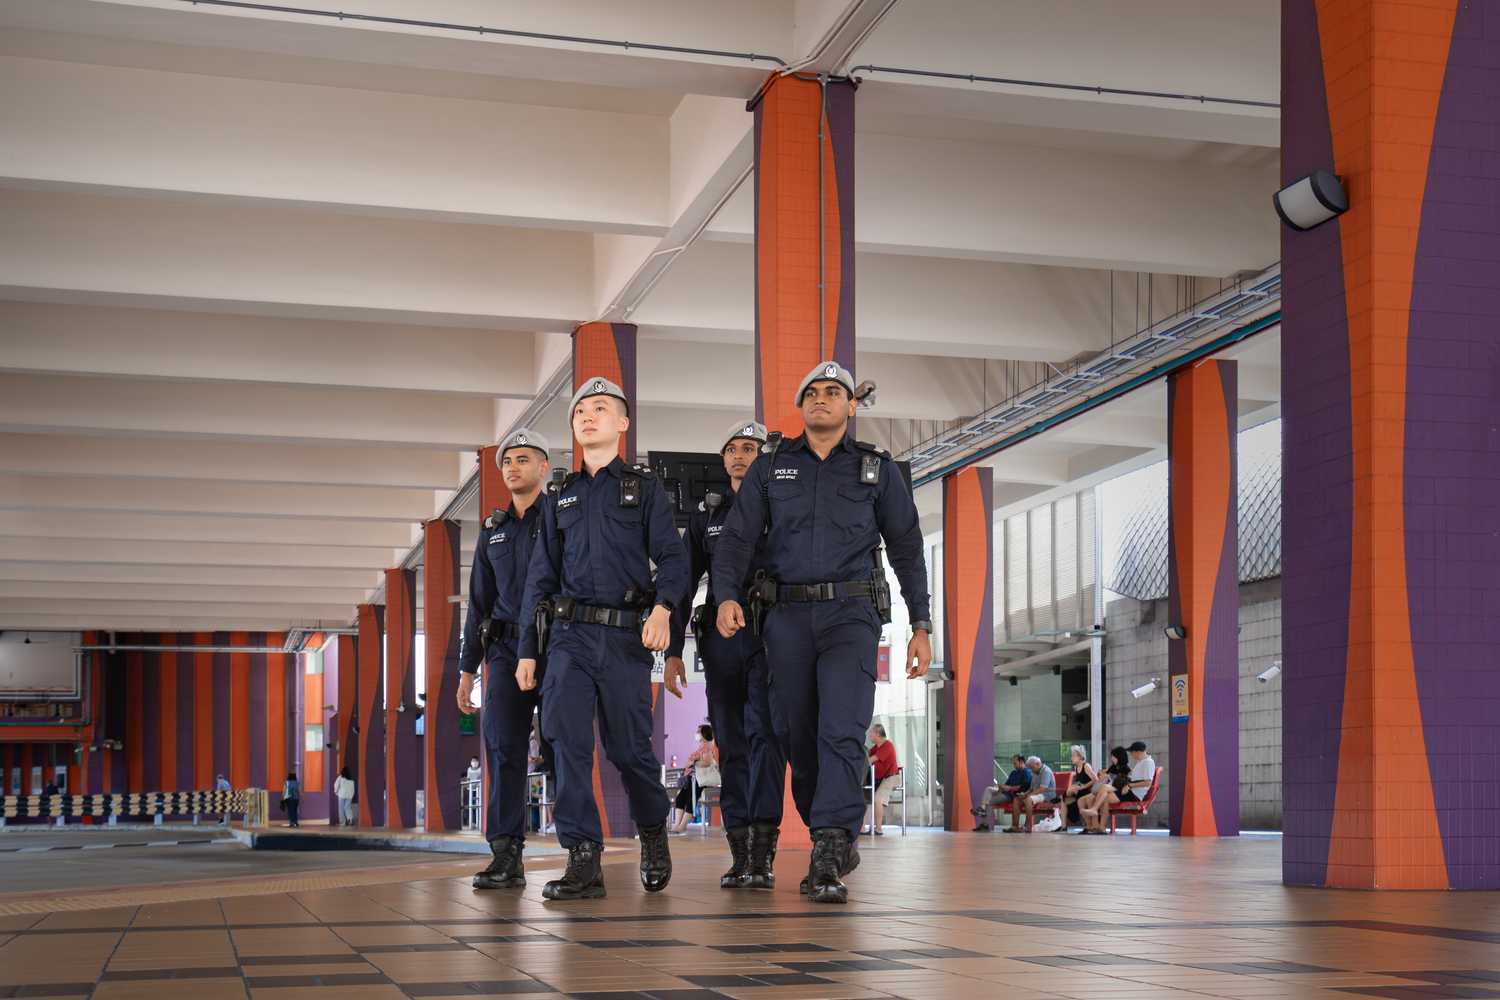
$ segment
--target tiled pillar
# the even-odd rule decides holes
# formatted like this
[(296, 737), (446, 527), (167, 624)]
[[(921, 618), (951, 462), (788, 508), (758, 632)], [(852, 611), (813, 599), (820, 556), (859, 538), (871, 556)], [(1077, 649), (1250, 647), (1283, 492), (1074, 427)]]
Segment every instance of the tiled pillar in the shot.
[[(636, 408), (636, 394), (637, 328), (635, 324), (624, 323), (590, 322), (576, 328), (573, 335), (573, 391), (581, 387), (585, 378), (604, 377), (620, 386), (629, 401), (631, 413), (631, 427), (621, 440), (620, 456), (629, 463), (636, 459), (637, 425), (639, 418)], [(574, 447), (572, 469), (580, 469), (582, 460), (582, 449)]]
[(1492, 661), (1500, 636), (1500, 380), (1500, 259), (1500, 174), (1492, 164), (1500, 111), (1491, 84), (1500, 16), (1494, 5), (1444, 0), (1413, 4), (1387, 0), (1285, 0), (1283, 21), (1283, 183), (1322, 167), (1342, 177), (1351, 207), (1338, 220), (1306, 233), (1282, 231), (1285, 472), (1283, 577), (1285, 818), (1284, 879), (1293, 884), (1362, 888), (1500, 888), (1500, 830), (1474, 779), (1500, 770), (1500, 676)]
[(1169, 810), (1171, 833), (1184, 836), (1231, 836), (1239, 833), (1238, 578), (1237, 463), (1237, 366), (1233, 361), (1203, 360), (1174, 373), (1168, 380), (1169, 571), (1168, 624), (1185, 628), (1185, 639), (1168, 639), (1168, 694), (1172, 777)]
[[(770, 429), (794, 437), (802, 432), (801, 414), (792, 400), (798, 386), (812, 366), (829, 357), (855, 372), (854, 281), (854, 85), (848, 81), (830, 81), (825, 87), (815, 80), (774, 74), (751, 106), (754, 113), (756, 293), (756, 416)], [(785, 783), (782, 846), (810, 847), (810, 837), (792, 802), (789, 773)]]
[(472, 756), (483, 759), (477, 725), (469, 735), (460, 732), (460, 715), (457, 704), (460, 622), (459, 605), (453, 600), (460, 592), (460, 527), (457, 521), (434, 519), (424, 526), (424, 622), (426, 694), (424, 749), (426, 765), (425, 783), (426, 793), (425, 828), (429, 831), (460, 830), (462, 821), (459, 783)]
[(993, 775), (995, 686), (994, 681), (993, 469), (986, 467), (970, 467), (943, 477), (944, 659), (948, 677), (943, 689), (944, 717), (949, 723), (942, 732), (943, 747), (944, 827), (948, 830), (972, 830), (974, 820), (970, 810), (982, 801)]
[(381, 705), (384, 689), (384, 605), (362, 604), (357, 606), (358, 641), (357, 646), (357, 663), (358, 715), (356, 720), (358, 749), (358, 769), (356, 773), (356, 794), (358, 798), (359, 826), (368, 827), (386, 825), (386, 769), (385, 714)]
[(385, 825), (391, 829), (407, 829), (416, 826), (416, 793), (422, 786), (423, 768), (416, 729), (415, 642), (415, 570), (387, 569), (386, 574), (386, 703), (385, 707), (387, 816)]
[[(636, 364), (637, 330), (635, 324), (592, 322), (579, 326), (573, 333), (573, 387), (575, 391), (590, 377), (604, 377), (618, 384), (626, 395), (631, 416), (631, 427), (621, 440), (620, 455), (628, 463), (636, 460), (636, 429), (638, 421)], [(635, 827), (630, 815), (628, 799), (617, 771), (607, 763), (596, 725), (594, 764), (594, 793), (605, 837), (628, 837), (635, 835)], [(582, 448), (574, 441), (572, 467), (576, 470), (582, 466)], [(653, 703), (659, 699), (661, 685), (655, 682), (652, 687)]]
[(854, 84), (840, 79), (827, 84), (793, 75), (773, 77), (754, 104), (756, 293), (756, 413), (769, 428), (793, 436), (801, 432), (801, 420), (792, 398), (802, 379), (819, 361), (831, 358), (855, 373), (854, 286)]

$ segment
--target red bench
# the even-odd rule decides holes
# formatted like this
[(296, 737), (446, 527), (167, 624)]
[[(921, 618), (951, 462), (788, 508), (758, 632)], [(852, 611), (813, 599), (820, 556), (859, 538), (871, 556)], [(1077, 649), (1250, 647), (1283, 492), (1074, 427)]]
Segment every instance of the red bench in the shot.
[[(1054, 774), (1059, 802), (1046, 802), (1038, 804), (1033, 807), (1033, 819), (1049, 815), (1055, 811), (1070, 786), (1073, 772), (1055, 772)], [(999, 828), (998, 818), (1001, 812), (1010, 813), (1010, 808), (1009, 804), (995, 802), (989, 806), (991, 826)]]
[(1158, 793), (1163, 770), (1162, 766), (1157, 766), (1155, 774), (1143, 800), (1131, 802), (1118, 802), (1111, 805), (1109, 815), (1109, 833), (1115, 833), (1115, 816), (1120, 815), (1128, 815), (1130, 819), (1130, 834), (1136, 835), (1138, 818), (1145, 816)]

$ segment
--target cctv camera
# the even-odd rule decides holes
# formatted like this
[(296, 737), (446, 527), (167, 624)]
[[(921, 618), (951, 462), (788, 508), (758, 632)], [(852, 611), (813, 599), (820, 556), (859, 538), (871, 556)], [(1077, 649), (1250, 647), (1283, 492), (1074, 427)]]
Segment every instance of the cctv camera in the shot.
[(1132, 697), (1139, 699), (1151, 693), (1157, 689), (1159, 685), (1159, 678), (1152, 678), (1147, 683), (1131, 690)]
[(1281, 671), (1281, 665), (1278, 660), (1264, 671), (1257, 675), (1257, 680), (1262, 683), (1266, 683), (1277, 676)]
[(1184, 626), (1177, 624), (1173, 624), (1165, 627), (1163, 631), (1166, 637), (1170, 640), (1180, 640), (1185, 638), (1187, 634), (1187, 630)]

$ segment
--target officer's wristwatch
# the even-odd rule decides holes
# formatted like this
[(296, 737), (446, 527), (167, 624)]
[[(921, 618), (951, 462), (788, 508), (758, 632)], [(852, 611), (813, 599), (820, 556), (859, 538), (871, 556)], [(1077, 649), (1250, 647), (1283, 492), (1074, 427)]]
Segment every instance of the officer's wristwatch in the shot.
[(909, 624), (913, 632), (924, 631), (930, 635), (932, 632), (932, 623), (929, 621), (914, 621)]

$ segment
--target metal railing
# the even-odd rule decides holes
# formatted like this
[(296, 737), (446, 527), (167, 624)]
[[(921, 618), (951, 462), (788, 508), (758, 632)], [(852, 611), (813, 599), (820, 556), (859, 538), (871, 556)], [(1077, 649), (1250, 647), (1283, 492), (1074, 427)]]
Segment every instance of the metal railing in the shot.
[(245, 826), (264, 826), (268, 823), (269, 795), (265, 789), (248, 788), (234, 791), (143, 792), (137, 793), (8, 795), (0, 799), (0, 828), (12, 819), (46, 819), (60, 826), (70, 819), (96, 818), (104, 820), (107, 825), (115, 825), (120, 817), (149, 817), (158, 826), (169, 816), (190, 817), (196, 826), (202, 816), (223, 816), (226, 823), (229, 815), (240, 814)]

